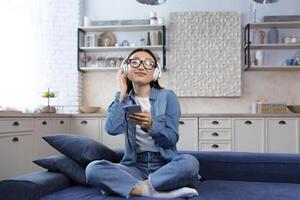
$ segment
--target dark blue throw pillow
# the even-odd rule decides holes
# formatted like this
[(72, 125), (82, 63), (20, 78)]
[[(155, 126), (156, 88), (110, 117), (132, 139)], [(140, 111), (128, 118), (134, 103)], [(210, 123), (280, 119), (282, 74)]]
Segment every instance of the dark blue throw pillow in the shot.
[(63, 174), (70, 179), (75, 182), (79, 184), (87, 185), (85, 174), (85, 168), (76, 162), (63, 155), (55, 155), (51, 156), (35, 160), (33, 162), (38, 165), (50, 171), (59, 172)]
[(76, 135), (66, 134), (57, 135), (45, 136), (42, 137), (45, 141), (57, 150), (71, 159), (79, 163), (84, 166), (90, 163), (91, 161), (104, 159), (113, 162), (119, 162), (121, 157), (112, 150), (104, 145), (92, 139), (85, 137)]

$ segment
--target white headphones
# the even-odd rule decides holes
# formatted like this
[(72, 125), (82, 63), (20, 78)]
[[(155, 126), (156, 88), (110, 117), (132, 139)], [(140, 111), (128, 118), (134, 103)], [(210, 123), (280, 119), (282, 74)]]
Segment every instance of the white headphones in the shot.
[[(159, 64), (157, 62), (156, 64), (157, 65), (156, 67), (153, 74), (153, 79), (151, 80), (156, 81), (161, 78), (161, 68)], [(123, 71), (126, 77), (127, 77), (128, 73), (128, 56), (122, 61), (121, 66)]]

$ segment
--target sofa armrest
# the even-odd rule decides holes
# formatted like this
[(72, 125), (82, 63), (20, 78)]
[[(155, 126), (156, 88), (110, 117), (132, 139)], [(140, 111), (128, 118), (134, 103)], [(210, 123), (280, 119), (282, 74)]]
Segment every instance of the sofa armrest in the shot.
[(30, 173), (0, 181), (0, 199), (11, 200), (37, 200), (46, 195), (50, 193), (58, 191), (63, 189), (71, 185), (71, 183), (67, 177), (60, 173), (55, 172), (43, 171), (36, 172)]
[(237, 152), (207, 152), (183, 151), (179, 153), (189, 153), (195, 156), (199, 160), (200, 168), (199, 174), (200, 174), (203, 180), (212, 179), (231, 180), (252, 181), (273, 182), (296, 183), (300, 183), (300, 154), (272, 153), (259, 153)]

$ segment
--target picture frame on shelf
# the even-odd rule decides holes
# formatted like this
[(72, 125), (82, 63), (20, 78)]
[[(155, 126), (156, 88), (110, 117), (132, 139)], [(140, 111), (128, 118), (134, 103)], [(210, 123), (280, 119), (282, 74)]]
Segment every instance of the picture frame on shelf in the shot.
[(97, 45), (97, 41), (96, 37), (97, 38), (96, 34), (92, 33), (89, 33), (85, 35), (85, 47), (96, 47)]

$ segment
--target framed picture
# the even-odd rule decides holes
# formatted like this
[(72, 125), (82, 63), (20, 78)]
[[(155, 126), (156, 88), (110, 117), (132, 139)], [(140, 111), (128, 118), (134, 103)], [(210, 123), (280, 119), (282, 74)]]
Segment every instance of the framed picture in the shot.
[(88, 33), (90, 34), (86, 34), (85, 37), (85, 47), (96, 47), (97, 45), (96, 34), (94, 34)]

